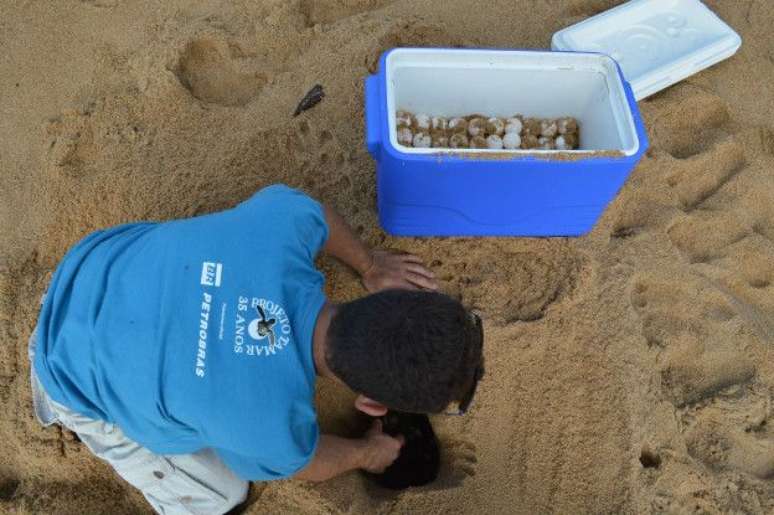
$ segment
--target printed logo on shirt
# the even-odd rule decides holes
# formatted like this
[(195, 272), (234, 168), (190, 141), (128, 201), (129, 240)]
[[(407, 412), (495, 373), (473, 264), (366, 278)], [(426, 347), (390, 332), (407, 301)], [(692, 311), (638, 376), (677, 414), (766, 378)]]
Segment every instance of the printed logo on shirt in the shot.
[(203, 262), (200, 283), (204, 286), (211, 286), (220, 287), (222, 275), (222, 264), (213, 262)]
[(204, 378), (206, 371), (206, 359), (207, 349), (208, 329), (210, 320), (212, 297), (209, 293), (203, 292), (202, 302), (200, 304), (200, 315), (198, 331), (197, 335), (198, 337), (195, 362), (196, 362), (195, 371), (196, 376), (200, 378)]
[(291, 327), (289, 322), (289, 318), (283, 307), (273, 301), (263, 298), (240, 296), (238, 300), (234, 341), (234, 353), (252, 356), (270, 356), (282, 351), (290, 342)]

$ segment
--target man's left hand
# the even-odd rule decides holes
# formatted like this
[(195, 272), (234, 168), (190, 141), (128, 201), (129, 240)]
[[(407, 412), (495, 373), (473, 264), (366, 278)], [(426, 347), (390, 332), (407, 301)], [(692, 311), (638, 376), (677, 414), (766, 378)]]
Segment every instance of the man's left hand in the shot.
[(438, 290), (438, 284), (433, 273), (423, 265), (421, 258), (407, 253), (398, 253), (382, 250), (373, 250), (372, 255), (372, 265), (362, 274), (362, 281), (367, 290), (372, 293), (387, 289)]

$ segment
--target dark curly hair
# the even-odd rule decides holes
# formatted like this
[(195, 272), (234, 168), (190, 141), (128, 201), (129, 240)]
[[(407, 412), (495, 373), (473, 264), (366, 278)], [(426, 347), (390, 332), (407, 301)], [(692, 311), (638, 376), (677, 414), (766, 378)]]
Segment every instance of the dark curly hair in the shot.
[(482, 358), (482, 344), (478, 330), (469, 312), (456, 300), (444, 294), (425, 291), (387, 290), (340, 305), (329, 326), (325, 358), (328, 366), (335, 375), (354, 391), (367, 396), (391, 409), (416, 413), (436, 413), (442, 411), (451, 402), (458, 401), (474, 380), (474, 376)]

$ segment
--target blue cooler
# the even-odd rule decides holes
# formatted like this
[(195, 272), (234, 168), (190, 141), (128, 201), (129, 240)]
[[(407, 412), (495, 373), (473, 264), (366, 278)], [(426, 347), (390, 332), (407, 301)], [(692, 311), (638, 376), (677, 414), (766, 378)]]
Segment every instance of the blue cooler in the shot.
[[(366, 79), (365, 96), (366, 137), (368, 150), (377, 163), (377, 187), (379, 220), (386, 231), (398, 236), (578, 236), (591, 230), (609, 202), (613, 199), (647, 148), (647, 137), (632, 91), (614, 60), (600, 53), (414, 48), (396, 48), (381, 55), (378, 73)], [(400, 110), (449, 117), (480, 113), (487, 116), (508, 117), (518, 113), (528, 117), (551, 118), (570, 116), (579, 120), (581, 149), (572, 151), (411, 148), (397, 144), (395, 110)]]

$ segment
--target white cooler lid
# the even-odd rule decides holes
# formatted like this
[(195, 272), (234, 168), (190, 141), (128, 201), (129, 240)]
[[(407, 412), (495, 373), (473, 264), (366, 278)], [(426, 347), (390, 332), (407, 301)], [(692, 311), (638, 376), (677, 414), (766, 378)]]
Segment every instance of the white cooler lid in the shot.
[(621, 5), (559, 31), (552, 37), (552, 49), (559, 50), (601, 52), (610, 55), (618, 62), (626, 79), (632, 86), (635, 98), (639, 100), (655, 93), (734, 54), (741, 45), (741, 37), (699, 0), (632, 0)]

